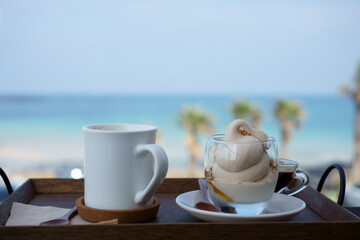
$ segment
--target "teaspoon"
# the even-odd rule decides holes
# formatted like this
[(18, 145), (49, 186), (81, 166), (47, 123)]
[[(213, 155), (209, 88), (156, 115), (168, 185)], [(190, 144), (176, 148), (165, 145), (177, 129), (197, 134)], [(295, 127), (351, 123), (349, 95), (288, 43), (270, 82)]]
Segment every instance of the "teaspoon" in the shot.
[(198, 181), (200, 187), (201, 197), (202, 199), (198, 202), (195, 204), (195, 208), (202, 210), (217, 212), (220, 212), (218, 208), (209, 201), (207, 195), (207, 187), (206, 183), (204, 179), (200, 178)]
[(64, 225), (68, 225), (70, 223), (70, 219), (77, 214), (77, 209), (75, 205), (69, 212), (68, 212), (64, 215), (58, 218), (47, 221), (40, 223), (40, 226), (47, 226)]

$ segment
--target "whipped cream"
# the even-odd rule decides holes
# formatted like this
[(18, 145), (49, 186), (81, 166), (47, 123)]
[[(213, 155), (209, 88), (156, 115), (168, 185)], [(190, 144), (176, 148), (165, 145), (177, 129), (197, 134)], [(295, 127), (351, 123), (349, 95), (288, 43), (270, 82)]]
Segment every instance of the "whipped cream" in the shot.
[(211, 169), (211, 178), (214, 180), (209, 183), (217, 193), (222, 193), (218, 196), (226, 196), (227, 201), (242, 202), (246, 203), (264, 201), (270, 198), (274, 190), (278, 175), (275, 159), (272, 159), (267, 152), (271, 145), (270, 137), (262, 131), (255, 129), (250, 126), (242, 119), (238, 119), (233, 121), (228, 125), (224, 139), (224, 144), (219, 147), (214, 157), (214, 163)]

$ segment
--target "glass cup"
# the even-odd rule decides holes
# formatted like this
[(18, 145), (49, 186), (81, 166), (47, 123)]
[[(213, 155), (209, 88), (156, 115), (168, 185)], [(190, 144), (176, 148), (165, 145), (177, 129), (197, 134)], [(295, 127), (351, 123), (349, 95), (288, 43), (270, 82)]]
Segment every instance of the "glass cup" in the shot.
[(277, 183), (275, 190), (275, 192), (289, 195), (293, 195), (298, 193), (307, 187), (309, 183), (309, 178), (307, 174), (305, 172), (298, 169), (299, 165), (299, 163), (293, 160), (286, 159), (282, 158), (278, 158), (278, 167), (279, 175)]
[(278, 175), (277, 165), (278, 151), (275, 139), (271, 137), (266, 141), (253, 141), (231, 142), (225, 141), (223, 133), (209, 137), (207, 141), (204, 157), (205, 177), (209, 191), (209, 195), (213, 203), (220, 209), (225, 212), (230, 209), (232, 213), (253, 215), (254, 214), (261, 214), (268, 205), (276, 186)]

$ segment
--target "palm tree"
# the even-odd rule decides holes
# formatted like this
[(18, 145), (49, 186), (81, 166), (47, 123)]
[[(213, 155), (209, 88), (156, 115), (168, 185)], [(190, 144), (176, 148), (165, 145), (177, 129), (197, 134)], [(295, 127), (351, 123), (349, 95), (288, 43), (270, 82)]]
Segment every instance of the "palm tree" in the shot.
[(230, 111), (234, 116), (237, 119), (243, 119), (249, 122), (252, 127), (260, 129), (261, 121), (262, 118), (260, 110), (255, 104), (249, 101), (243, 100), (235, 100), (232, 105), (230, 109)]
[(301, 120), (305, 117), (305, 112), (300, 104), (296, 102), (289, 100), (279, 100), (276, 104), (274, 112), (275, 117), (277, 118), (279, 122), (281, 127), (282, 148), (282, 156), (287, 158), (288, 154), (288, 145), (292, 137), (292, 130), (295, 128), (299, 128), (301, 124)]
[(347, 85), (342, 86), (340, 90), (344, 94), (350, 97), (353, 101), (355, 105), (355, 119), (354, 123), (355, 133), (355, 137), (354, 156), (350, 173), (350, 181), (354, 182), (355, 183), (360, 183), (360, 64), (359, 62), (355, 75), (353, 83), (351, 86)]
[(196, 163), (200, 160), (202, 153), (202, 147), (199, 139), (201, 134), (209, 134), (213, 132), (212, 123), (212, 118), (210, 114), (199, 108), (195, 107), (189, 107), (181, 110), (179, 118), (179, 122), (182, 127), (186, 130), (186, 144), (189, 152), (190, 158), (190, 170), (193, 175), (196, 168)]

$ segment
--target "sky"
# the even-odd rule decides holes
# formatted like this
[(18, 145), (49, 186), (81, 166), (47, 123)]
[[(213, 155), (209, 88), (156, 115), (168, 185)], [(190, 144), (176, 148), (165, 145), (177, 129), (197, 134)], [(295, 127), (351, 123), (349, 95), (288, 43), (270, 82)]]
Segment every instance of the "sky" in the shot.
[(88, 93), (92, 94), (145, 93), (215, 93), (226, 94), (230, 93), (267, 94), (285, 93), (296, 94), (335, 94), (341, 85), (351, 81), (360, 62), (360, 1), (333, 1), (317, 0), (290, 1), (182, 0), (121, 1), (69, 0), (0, 0), (0, 94), (39, 93), (45, 94), (62, 93)]

